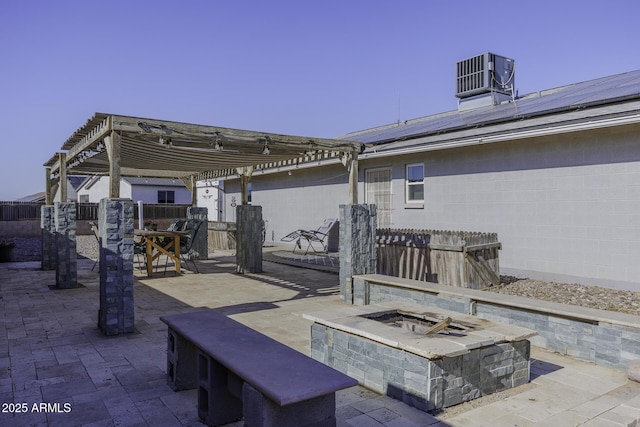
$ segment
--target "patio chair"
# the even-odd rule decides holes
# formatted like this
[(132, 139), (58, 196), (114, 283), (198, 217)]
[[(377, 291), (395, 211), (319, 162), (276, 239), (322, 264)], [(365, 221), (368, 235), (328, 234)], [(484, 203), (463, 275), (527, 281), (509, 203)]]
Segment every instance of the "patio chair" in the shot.
[[(194, 240), (196, 235), (200, 229), (203, 221), (196, 219), (189, 219), (185, 221), (181, 231), (188, 231), (188, 234), (184, 235), (180, 237), (180, 256), (183, 263), (184, 261), (185, 266), (188, 266), (188, 255), (191, 250)], [(196, 273), (199, 273), (195, 260), (190, 260)], [(171, 247), (169, 250), (175, 253), (175, 248)], [(165, 275), (166, 273), (167, 264), (165, 264)]]
[(314, 247), (314, 243), (322, 245), (322, 252), (327, 253), (328, 251), (328, 243), (327, 241), (330, 230), (337, 221), (337, 218), (327, 218), (317, 230), (304, 230), (300, 229), (290, 233), (282, 238), (281, 241), (287, 242), (296, 241), (293, 251), (295, 254), (296, 248), (302, 249), (302, 245), (301, 241), (305, 240), (307, 244), (305, 255), (309, 252), (309, 249), (313, 249), (314, 252), (320, 252)]

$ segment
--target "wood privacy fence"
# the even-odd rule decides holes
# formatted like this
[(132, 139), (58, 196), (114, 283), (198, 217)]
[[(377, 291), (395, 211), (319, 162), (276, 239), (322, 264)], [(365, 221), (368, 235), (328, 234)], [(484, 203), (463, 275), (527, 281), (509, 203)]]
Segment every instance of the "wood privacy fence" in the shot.
[(40, 215), (42, 203), (7, 201), (2, 201), (0, 204), (0, 221), (36, 220), (40, 220)]
[(212, 252), (217, 249), (222, 249), (226, 250), (231, 249), (236, 249), (236, 222), (217, 222), (209, 221), (208, 232), (209, 251)]
[[(0, 202), (0, 221), (40, 220), (40, 216), (42, 203), (24, 202)], [(191, 205), (163, 204), (143, 204), (143, 217), (150, 220), (159, 219), (186, 218), (187, 214), (187, 209)], [(98, 203), (76, 203), (76, 214), (78, 220), (98, 220)], [(134, 203), (134, 219), (139, 218), (138, 213), (138, 205)]]
[(496, 233), (484, 233), (457, 231), (425, 230), (409, 230), (379, 229), (376, 236), (377, 250), (377, 273), (392, 276), (432, 282), (458, 287), (481, 289), (491, 285), (498, 285), (500, 281), (499, 272), (499, 252), (501, 244)]

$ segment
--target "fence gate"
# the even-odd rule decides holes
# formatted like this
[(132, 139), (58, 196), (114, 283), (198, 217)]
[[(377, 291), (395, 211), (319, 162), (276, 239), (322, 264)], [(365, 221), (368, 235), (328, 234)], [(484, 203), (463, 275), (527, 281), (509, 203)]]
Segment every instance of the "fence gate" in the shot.
[(377, 228), (391, 228), (392, 199), (391, 190), (391, 168), (382, 168), (380, 169), (370, 169), (365, 171), (365, 191), (366, 203), (376, 205)]

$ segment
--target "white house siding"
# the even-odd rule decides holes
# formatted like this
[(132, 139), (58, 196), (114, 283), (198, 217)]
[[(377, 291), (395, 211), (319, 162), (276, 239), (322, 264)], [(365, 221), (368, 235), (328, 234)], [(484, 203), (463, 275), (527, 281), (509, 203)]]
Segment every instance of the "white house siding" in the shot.
[(183, 186), (178, 187), (172, 186), (150, 185), (135, 185), (130, 192), (131, 196), (122, 196), (125, 197), (129, 197), (134, 201), (144, 201), (145, 203), (154, 204), (158, 203), (158, 191), (175, 191), (175, 204), (191, 204), (191, 193)]
[[(99, 203), (101, 199), (109, 197), (109, 177), (105, 177), (101, 177), (88, 189), (83, 187), (78, 193), (78, 200), (81, 196), (88, 195), (89, 197), (88, 203)], [(120, 198), (131, 198), (131, 185), (121, 180), (120, 191)]]
[[(529, 277), (586, 283), (640, 290), (640, 148), (640, 126), (626, 126), (615, 129), (591, 131), (398, 156), (366, 159), (366, 154), (360, 163), (359, 202), (364, 202), (364, 174), (370, 168), (392, 167), (392, 227), (497, 232), (503, 245), (500, 260), (502, 273), (525, 275)], [(267, 242), (279, 243), (281, 237), (298, 228), (317, 228), (325, 218), (339, 216), (338, 204), (346, 203), (348, 194), (346, 169), (339, 165), (293, 170), (290, 176), (285, 172), (263, 175), (256, 173), (252, 179), (253, 204), (263, 206), (263, 216), (267, 222)], [(422, 209), (405, 204), (405, 164), (418, 162), (425, 163), (425, 201)], [(226, 203), (227, 219), (233, 221), (236, 216), (228, 207), (234, 197), (240, 202), (238, 180), (228, 182)]]
[[(497, 232), (503, 245), (500, 262), (503, 273), (520, 274), (541, 278), (603, 284), (607, 286), (640, 289), (640, 151), (639, 128), (628, 127), (617, 131), (603, 130), (430, 152), (419, 155), (397, 157), (394, 166), (394, 199), (393, 226), (397, 228), (421, 228)], [(423, 209), (404, 209), (404, 176), (404, 164), (420, 161), (425, 162), (425, 201)]]
[[(264, 219), (267, 227), (266, 244), (283, 244), (279, 239), (297, 229), (317, 229), (326, 218), (339, 218), (339, 204), (348, 204), (348, 176), (346, 168), (340, 164), (322, 167), (292, 169), (290, 176), (288, 171), (262, 175), (259, 171), (255, 172), (251, 180), (252, 194), (252, 204), (262, 206)], [(239, 179), (225, 182), (226, 193), (224, 206), (227, 221), (235, 221), (235, 210), (231, 204), (240, 204)]]

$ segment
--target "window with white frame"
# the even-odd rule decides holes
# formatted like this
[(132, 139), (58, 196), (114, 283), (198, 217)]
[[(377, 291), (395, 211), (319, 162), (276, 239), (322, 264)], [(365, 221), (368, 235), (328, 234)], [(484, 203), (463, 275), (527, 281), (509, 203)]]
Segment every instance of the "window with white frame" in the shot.
[(406, 167), (406, 203), (424, 203), (424, 164), (420, 163), (408, 164)]

